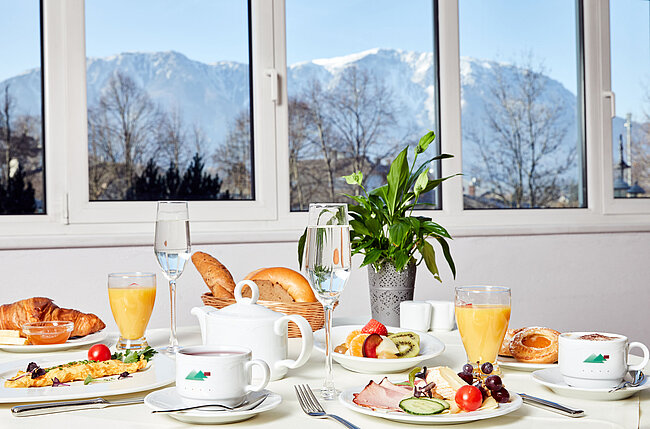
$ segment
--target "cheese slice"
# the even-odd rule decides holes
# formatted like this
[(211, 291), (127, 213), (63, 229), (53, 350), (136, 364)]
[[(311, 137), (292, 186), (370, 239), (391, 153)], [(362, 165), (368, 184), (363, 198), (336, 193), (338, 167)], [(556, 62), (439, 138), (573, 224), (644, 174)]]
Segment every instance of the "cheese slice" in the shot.
[(426, 379), (426, 383), (435, 382), (435, 391), (445, 399), (451, 401), (455, 401), (455, 396), (458, 389), (464, 385), (468, 385), (460, 377), (448, 367), (444, 366), (431, 368), (427, 372)]
[(28, 342), (26, 338), (6, 337), (0, 337), (0, 344), (5, 345), (24, 345)]
[(497, 402), (493, 397), (489, 396), (484, 400), (484, 401), (482, 405), (479, 409), (480, 410), (490, 410), (495, 409), (499, 406)]
[(12, 337), (16, 338), (20, 337), (20, 331), (18, 330), (0, 330), (0, 337)]

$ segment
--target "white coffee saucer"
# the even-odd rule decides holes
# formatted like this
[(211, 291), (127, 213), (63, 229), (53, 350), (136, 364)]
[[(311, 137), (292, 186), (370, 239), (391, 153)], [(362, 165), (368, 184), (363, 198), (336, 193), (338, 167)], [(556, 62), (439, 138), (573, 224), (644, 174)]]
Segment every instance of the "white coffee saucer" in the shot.
[[(166, 413), (167, 415), (181, 421), (189, 423), (208, 424), (222, 424), (243, 421), (263, 412), (268, 411), (278, 406), (282, 402), (282, 398), (279, 394), (266, 390), (259, 392), (253, 392), (249, 394), (247, 399), (250, 401), (264, 394), (268, 394), (268, 397), (258, 406), (252, 410), (238, 411), (213, 411), (206, 409), (201, 409), (178, 412)], [(155, 391), (146, 396), (144, 400), (145, 405), (154, 410), (162, 410), (186, 407), (207, 403), (210, 401), (189, 399), (180, 396), (175, 387), (169, 387), (164, 389)]]
[(640, 391), (650, 388), (647, 376), (642, 385), (635, 387), (629, 387), (610, 393), (611, 389), (596, 388), (598, 389), (573, 387), (566, 384), (560, 372), (559, 367), (555, 367), (532, 372), (531, 376), (534, 381), (547, 387), (557, 394), (564, 396), (592, 400), (621, 400), (630, 397)]

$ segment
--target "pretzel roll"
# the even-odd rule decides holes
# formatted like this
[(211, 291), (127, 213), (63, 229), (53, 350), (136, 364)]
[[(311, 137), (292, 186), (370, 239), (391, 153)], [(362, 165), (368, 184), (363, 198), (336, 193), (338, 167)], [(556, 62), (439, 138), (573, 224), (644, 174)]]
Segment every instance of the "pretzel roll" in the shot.
[(518, 329), (508, 329), (504, 337), (501, 347), (499, 351), (499, 355), (508, 357), (512, 357), (510, 350), (510, 346), (513, 336), (517, 333), (524, 329), (520, 328)]
[(540, 327), (529, 327), (522, 330), (514, 335), (510, 347), (510, 351), (513, 357), (519, 361), (529, 363), (555, 363), (558, 359), (558, 337), (560, 333), (552, 329)]
[(260, 299), (265, 299), (263, 296), (269, 284), (273, 287), (280, 287), (296, 302), (316, 302), (317, 300), (307, 280), (299, 273), (291, 269), (282, 267), (274, 267), (270, 268), (265, 268), (256, 270), (248, 274), (244, 280), (251, 280), (257, 283), (260, 288)]

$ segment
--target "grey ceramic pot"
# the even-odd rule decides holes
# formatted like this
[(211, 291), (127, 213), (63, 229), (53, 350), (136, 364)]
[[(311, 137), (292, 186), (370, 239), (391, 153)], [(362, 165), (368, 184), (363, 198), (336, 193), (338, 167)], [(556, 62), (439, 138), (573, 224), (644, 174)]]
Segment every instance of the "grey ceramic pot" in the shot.
[(413, 299), (415, 282), (416, 266), (413, 261), (399, 273), (392, 263), (384, 263), (378, 271), (371, 265), (368, 266), (368, 273), (372, 318), (377, 320), (387, 326), (399, 327), (400, 323), (400, 302)]

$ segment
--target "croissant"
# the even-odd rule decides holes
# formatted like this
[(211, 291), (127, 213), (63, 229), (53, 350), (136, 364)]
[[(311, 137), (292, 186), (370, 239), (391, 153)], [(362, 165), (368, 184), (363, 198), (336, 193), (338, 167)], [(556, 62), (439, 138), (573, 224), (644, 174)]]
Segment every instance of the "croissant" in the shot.
[(21, 330), (22, 324), (43, 321), (70, 321), (74, 322), (74, 328), (70, 336), (85, 336), (105, 328), (104, 322), (97, 315), (83, 313), (77, 310), (61, 308), (54, 304), (53, 300), (45, 297), (34, 297), (14, 302), (16, 303), (0, 305), (0, 329), (17, 330)]

